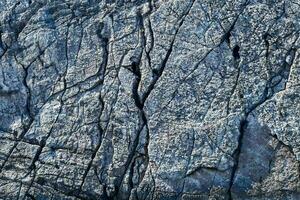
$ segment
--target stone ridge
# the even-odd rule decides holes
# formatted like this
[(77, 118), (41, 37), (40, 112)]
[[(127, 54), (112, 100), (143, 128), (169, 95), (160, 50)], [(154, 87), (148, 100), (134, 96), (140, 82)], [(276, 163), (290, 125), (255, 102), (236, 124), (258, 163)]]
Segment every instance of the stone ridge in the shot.
[(144, 200), (220, 200), (259, 200), (300, 199), (300, 4), (298, 0), (93, 0), (0, 0), (0, 199), (23, 199), (34, 200), (57, 199)]

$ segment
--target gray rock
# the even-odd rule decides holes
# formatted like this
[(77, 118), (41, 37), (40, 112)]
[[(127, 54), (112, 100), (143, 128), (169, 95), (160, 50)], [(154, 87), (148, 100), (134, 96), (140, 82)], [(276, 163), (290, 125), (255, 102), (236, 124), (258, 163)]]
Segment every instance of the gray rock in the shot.
[(19, 1), (3, 0), (0, 4), (0, 199), (128, 199), (132, 200), (169, 199), (258, 199), (300, 199), (300, 38), (300, 3), (294, 0), (134, 0), (130, 1), (94, 0), (23, 0)]

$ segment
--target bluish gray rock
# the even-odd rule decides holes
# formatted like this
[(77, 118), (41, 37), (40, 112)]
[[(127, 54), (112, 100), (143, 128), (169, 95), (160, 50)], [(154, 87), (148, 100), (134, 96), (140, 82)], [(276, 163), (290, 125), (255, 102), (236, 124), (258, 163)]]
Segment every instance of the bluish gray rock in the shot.
[(250, 199), (261, 200), (300, 199), (300, 38), (300, 2), (295, 0), (93, 0), (2, 0), (0, 4), (0, 199), (111, 199), (122, 200), (183, 199)]

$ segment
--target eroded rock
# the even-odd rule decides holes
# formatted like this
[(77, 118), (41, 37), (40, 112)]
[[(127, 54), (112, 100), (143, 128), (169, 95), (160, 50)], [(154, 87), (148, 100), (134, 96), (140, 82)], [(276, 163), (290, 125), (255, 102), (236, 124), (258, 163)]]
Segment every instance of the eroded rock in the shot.
[(300, 4), (295, 1), (287, 0), (260, 1), (256, 0), (177, 0), (171, 1), (151, 0), (129, 1), (93, 0), (89, 1), (27, 0), (21, 1), (3, 0), (0, 5), (0, 199), (9, 199), (203, 199), (300, 199), (300, 193), (300, 139), (299, 34)]

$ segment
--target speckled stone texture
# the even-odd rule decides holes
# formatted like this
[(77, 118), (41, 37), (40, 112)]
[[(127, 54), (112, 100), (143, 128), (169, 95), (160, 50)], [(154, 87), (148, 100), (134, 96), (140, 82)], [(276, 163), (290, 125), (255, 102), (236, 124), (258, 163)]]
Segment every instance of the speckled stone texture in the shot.
[(65, 199), (132, 200), (288, 200), (300, 200), (300, 0), (294, 0), (0, 0), (0, 199), (56, 200)]

